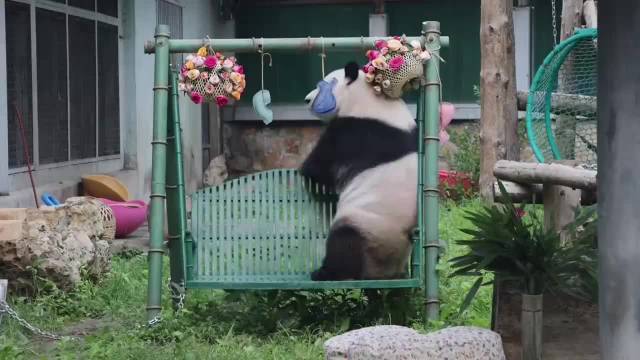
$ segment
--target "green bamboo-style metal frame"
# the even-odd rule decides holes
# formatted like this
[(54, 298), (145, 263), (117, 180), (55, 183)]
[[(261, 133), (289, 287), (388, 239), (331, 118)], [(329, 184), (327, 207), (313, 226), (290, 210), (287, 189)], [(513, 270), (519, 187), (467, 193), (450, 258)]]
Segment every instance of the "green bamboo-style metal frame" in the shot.
[[(168, 25), (157, 25), (154, 41), (145, 43), (145, 53), (155, 53), (151, 199), (150, 204), (150, 248), (148, 254), (149, 269), (147, 307), (147, 314), (150, 324), (159, 317), (161, 306), (165, 205), (166, 201), (171, 284), (177, 284), (181, 291), (191, 288), (247, 289), (412, 288), (424, 288), (427, 320), (437, 320), (439, 313), (438, 281), (436, 268), (440, 247), (438, 233), (439, 201), (438, 178), (439, 124), (441, 93), (439, 70), (439, 54), (441, 47), (448, 46), (449, 38), (441, 35), (439, 21), (422, 22), (421, 36), (412, 38), (426, 45), (434, 55), (426, 64), (417, 107), (417, 118), (419, 133), (418, 225), (416, 231), (409, 278), (396, 280), (344, 281), (315, 282), (308, 279), (308, 271), (317, 259), (302, 259), (302, 268), (290, 270), (289, 277), (267, 274), (255, 275), (256, 269), (247, 277), (248, 269), (223, 269), (226, 265), (215, 268), (211, 244), (224, 235), (228, 245), (243, 229), (224, 229), (222, 223), (202, 222), (204, 212), (207, 220), (215, 218), (219, 222), (238, 218), (234, 209), (227, 208), (238, 206), (244, 214), (260, 210), (246, 208), (262, 206), (268, 202), (250, 202), (249, 196), (269, 197), (273, 209), (266, 209), (273, 213), (277, 204), (295, 202), (300, 214), (305, 205), (320, 206), (318, 202), (311, 202), (303, 190), (310, 186), (292, 169), (266, 171), (230, 181), (221, 186), (199, 190), (192, 195), (191, 228), (188, 224), (184, 179), (176, 71), (170, 70), (169, 53), (195, 52), (202, 45), (210, 45), (218, 51), (254, 52), (263, 47), (271, 52), (284, 51), (318, 50), (331, 51), (364, 50), (372, 48), (377, 38), (361, 37), (323, 38), (239, 39), (171, 40)], [(274, 188), (259, 195), (248, 195), (241, 187), (257, 180), (256, 184), (270, 184)], [(255, 247), (250, 262), (236, 259), (234, 266), (256, 266), (258, 261), (265, 261), (261, 253), (258, 260)], [(265, 247), (254, 239), (261, 236), (259, 225), (248, 224), (254, 232), (248, 243), (252, 246)], [(278, 185), (298, 187), (286, 199), (278, 198)], [(242, 257), (246, 248), (238, 251), (241, 245), (234, 243), (227, 249), (219, 250)], [(290, 221), (277, 231), (286, 232), (289, 226), (300, 227), (293, 215)], [(281, 256), (279, 251), (271, 254), (272, 258)], [(199, 249), (206, 249), (206, 254), (198, 253)], [(300, 241), (295, 246), (300, 247), (306, 243)], [(276, 234), (283, 238), (290, 234)], [(266, 241), (268, 235), (257, 241)], [(225, 274), (216, 274), (216, 269)]]
[[(532, 82), (527, 101), (526, 114), (526, 129), (530, 145), (538, 162), (545, 163), (545, 158), (542, 150), (539, 145), (539, 141), (535, 133), (534, 118), (534, 108), (537, 94), (544, 91), (545, 97), (545, 105), (544, 116), (546, 137), (554, 160), (563, 160), (563, 156), (557, 144), (552, 125), (551, 112), (552, 114), (552, 95), (554, 87), (557, 82), (560, 70), (566, 58), (581, 41), (597, 39), (599, 30), (590, 28), (577, 30), (575, 34), (561, 42), (546, 56), (542, 64), (538, 69)], [(541, 88), (541, 82), (550, 73), (553, 80), (548, 82), (545, 88)]]

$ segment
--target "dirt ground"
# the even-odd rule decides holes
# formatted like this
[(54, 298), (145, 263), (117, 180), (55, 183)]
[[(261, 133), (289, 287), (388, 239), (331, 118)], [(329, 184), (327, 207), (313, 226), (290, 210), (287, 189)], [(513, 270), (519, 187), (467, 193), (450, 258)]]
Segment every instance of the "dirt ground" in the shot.
[[(595, 304), (580, 302), (562, 295), (550, 294), (544, 296), (543, 321), (543, 360), (600, 360), (598, 321), (598, 308)], [(502, 335), (505, 352), (508, 360), (521, 360), (520, 331), (520, 321), (521, 297), (504, 286), (499, 286), (494, 301), (494, 330)]]

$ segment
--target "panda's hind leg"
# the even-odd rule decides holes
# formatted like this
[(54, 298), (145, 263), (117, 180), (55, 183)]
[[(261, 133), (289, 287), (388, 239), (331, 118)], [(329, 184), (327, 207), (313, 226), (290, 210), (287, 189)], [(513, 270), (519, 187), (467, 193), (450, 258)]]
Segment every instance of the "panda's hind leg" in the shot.
[(326, 245), (326, 254), (321, 267), (311, 274), (312, 281), (335, 281), (353, 279), (361, 279), (363, 267), (363, 250), (366, 239), (358, 230), (349, 224), (341, 223), (336, 223), (330, 231)]

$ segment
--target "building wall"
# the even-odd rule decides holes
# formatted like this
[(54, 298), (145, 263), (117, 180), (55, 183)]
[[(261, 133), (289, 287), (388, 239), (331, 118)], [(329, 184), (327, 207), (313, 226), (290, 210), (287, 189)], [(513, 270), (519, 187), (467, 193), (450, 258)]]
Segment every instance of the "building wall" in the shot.
[[(126, 184), (133, 198), (149, 200), (151, 178), (151, 148), (153, 117), (153, 76), (154, 56), (143, 53), (144, 42), (153, 39), (157, 16), (157, 0), (144, 0), (128, 1), (120, 0), (119, 7), (120, 31), (119, 57), (120, 61), (120, 113), (121, 155), (109, 160), (69, 164), (61, 166), (55, 165), (34, 171), (34, 179), (40, 195), (45, 190), (62, 199), (78, 193), (80, 178), (83, 174), (105, 173), (116, 176)], [(183, 127), (183, 137), (187, 191), (194, 191), (202, 182), (202, 144), (201, 127), (203, 108), (193, 104), (185, 97), (181, 95), (180, 110)], [(229, 36), (228, 24), (217, 22), (216, 2), (195, 0), (168, 0), (182, 7), (183, 37), (194, 38), (215, 37), (217, 31)], [(21, 206), (33, 206), (33, 198), (27, 171), (8, 175), (0, 172), (0, 193), (9, 192), (9, 196), (0, 196), (0, 207)], [(0, 138), (6, 135), (7, 106), (6, 101), (6, 87), (0, 86), (0, 127)], [(4, 0), (0, 0), (0, 41), (4, 36)], [(6, 76), (4, 62), (4, 45), (0, 51), (0, 81)], [(7, 148), (0, 148), (0, 171), (6, 162)]]

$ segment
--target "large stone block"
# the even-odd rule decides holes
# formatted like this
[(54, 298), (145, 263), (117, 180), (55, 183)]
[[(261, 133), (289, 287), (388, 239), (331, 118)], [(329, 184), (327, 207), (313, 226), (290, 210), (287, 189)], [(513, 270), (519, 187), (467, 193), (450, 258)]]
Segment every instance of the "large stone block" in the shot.
[(372, 360), (376, 359), (393, 360), (417, 359), (426, 360), (504, 360), (505, 356), (500, 336), (496, 333), (486, 329), (471, 327), (452, 327), (424, 335), (412, 329), (398, 326), (389, 325), (385, 326), (376, 326), (355, 330), (332, 338), (325, 342), (325, 360), (340, 360), (344, 359), (355, 360)]
[(102, 203), (96, 199), (84, 198), (70, 198), (61, 207), (43, 207), (39, 209), (4, 209), (2, 216), (11, 216), (19, 218), (12, 220), (0, 220), (0, 278), (7, 278), (11, 283), (22, 284), (27, 287), (32, 285), (33, 279), (32, 269), (37, 270), (38, 275), (52, 281), (61, 288), (66, 289), (77, 285), (81, 280), (82, 269), (86, 269), (91, 276), (99, 276), (110, 269), (109, 230), (103, 220)]

